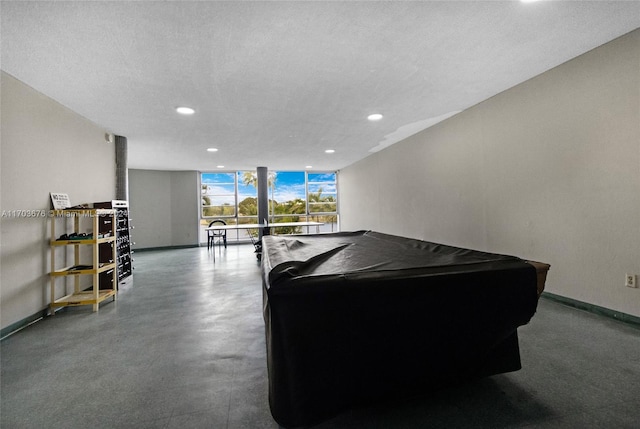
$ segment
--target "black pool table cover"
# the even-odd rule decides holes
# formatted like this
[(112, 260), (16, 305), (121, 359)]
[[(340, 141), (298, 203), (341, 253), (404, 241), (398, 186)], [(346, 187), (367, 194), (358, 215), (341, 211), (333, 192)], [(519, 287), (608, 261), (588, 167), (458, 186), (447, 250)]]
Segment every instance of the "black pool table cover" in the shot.
[(329, 234), (263, 237), (262, 272), (270, 406), (273, 417), (281, 426), (294, 427), (317, 423), (350, 408), (419, 394), (470, 378), (517, 370), (521, 368), (516, 327), (527, 324), (536, 311), (538, 297), (535, 267), (520, 258), (477, 251), (369, 231), (356, 231)]

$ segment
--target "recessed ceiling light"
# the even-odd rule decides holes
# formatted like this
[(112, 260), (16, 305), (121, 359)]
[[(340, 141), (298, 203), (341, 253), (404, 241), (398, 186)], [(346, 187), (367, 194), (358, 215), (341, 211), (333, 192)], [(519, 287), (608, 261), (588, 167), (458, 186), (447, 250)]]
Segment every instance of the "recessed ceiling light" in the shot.
[(208, 148), (207, 151), (210, 152), (216, 152), (219, 150), (216, 148)]
[(325, 150), (325, 154), (326, 153), (328, 154), (335, 153), (335, 150), (333, 149), (329, 149)]
[(310, 169), (313, 167), (311, 165), (307, 165), (306, 167), (305, 165), (305, 169)]
[(176, 110), (179, 113), (185, 115), (191, 115), (195, 113), (195, 110), (191, 108), (182, 106), (183, 107), (177, 107)]
[(377, 121), (382, 119), (383, 117), (383, 115), (378, 113), (376, 113), (368, 116), (367, 119), (370, 121)]
[(216, 167), (220, 169), (224, 168), (224, 165), (219, 165)]

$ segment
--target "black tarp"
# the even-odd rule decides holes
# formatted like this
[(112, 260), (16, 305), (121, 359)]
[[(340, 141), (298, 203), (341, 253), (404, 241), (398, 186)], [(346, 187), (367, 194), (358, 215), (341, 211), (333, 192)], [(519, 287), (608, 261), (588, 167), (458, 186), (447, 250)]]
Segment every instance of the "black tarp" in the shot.
[(309, 425), (332, 416), (348, 408), (393, 398), (414, 395), (471, 377), (488, 375), (521, 369), (516, 329), (530, 320), (537, 307), (536, 269), (518, 257), (488, 253), (368, 231), (331, 234), (296, 236), (267, 236), (263, 238), (262, 274), (269, 380), (269, 401), (274, 420), (286, 427)]

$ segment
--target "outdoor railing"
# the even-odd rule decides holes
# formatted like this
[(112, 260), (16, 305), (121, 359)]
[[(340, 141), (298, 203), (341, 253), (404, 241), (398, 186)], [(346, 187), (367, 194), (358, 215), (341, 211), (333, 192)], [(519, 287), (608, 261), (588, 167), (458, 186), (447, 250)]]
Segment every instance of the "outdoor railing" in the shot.
[[(272, 234), (307, 234), (339, 232), (338, 215), (312, 214), (314, 215), (289, 215), (278, 215), (270, 217), (269, 224)], [(258, 234), (258, 229), (239, 229), (237, 230), (227, 230), (227, 243), (251, 243), (251, 238), (250, 233), (255, 238)], [(259, 223), (257, 217), (231, 217), (227, 218), (219, 218), (225, 221), (228, 225), (243, 224), (255, 224)], [(207, 233), (206, 229), (213, 218), (209, 219), (201, 219), (200, 226), (199, 241), (202, 245), (207, 243)], [(277, 227), (278, 222), (307, 222), (321, 222), (323, 225), (315, 226)]]

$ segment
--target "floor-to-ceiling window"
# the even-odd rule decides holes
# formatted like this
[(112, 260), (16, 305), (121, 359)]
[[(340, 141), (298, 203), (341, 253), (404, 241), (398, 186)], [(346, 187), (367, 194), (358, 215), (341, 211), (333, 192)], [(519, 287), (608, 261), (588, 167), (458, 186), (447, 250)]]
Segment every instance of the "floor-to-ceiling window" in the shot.
[(309, 172), (307, 175), (307, 207), (308, 219), (316, 221), (323, 222), (322, 231), (329, 232), (338, 231), (338, 204), (337, 181), (337, 173), (333, 172), (319, 173), (321, 172)]
[[(268, 172), (269, 223), (273, 226), (272, 233), (279, 234), (329, 232), (338, 232), (337, 172), (274, 171)], [(257, 171), (237, 171), (235, 172), (203, 172), (200, 177), (201, 197), (201, 225), (200, 242), (205, 243), (207, 239), (205, 228), (215, 219), (220, 219), (229, 224), (258, 224), (257, 209)], [(255, 238), (257, 231), (241, 229), (228, 231), (227, 241), (249, 241), (252, 234)], [(321, 222), (321, 226), (312, 226), (276, 227), (277, 223), (303, 221)]]
[(201, 205), (202, 209), (201, 214), (201, 218), (224, 218), (235, 217), (236, 213), (236, 185), (234, 173), (203, 173), (201, 176), (201, 188), (202, 200)]

